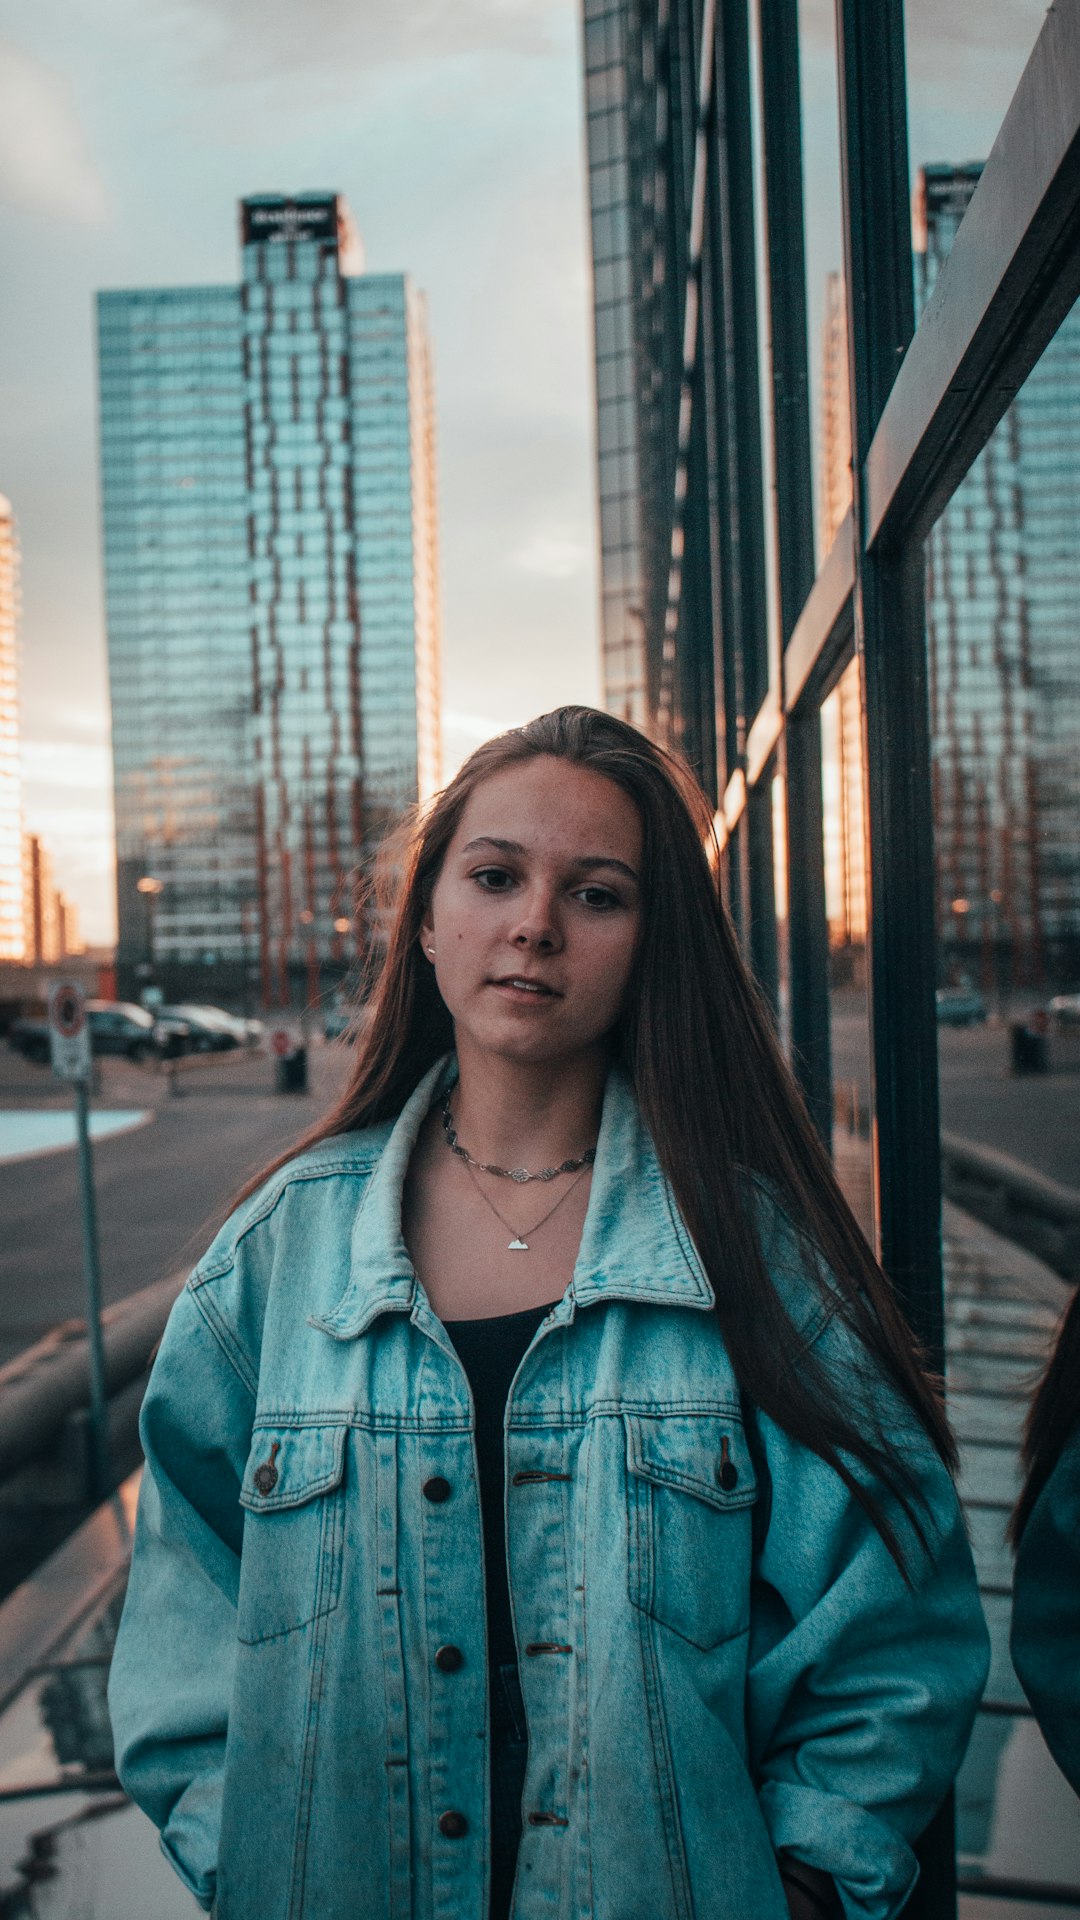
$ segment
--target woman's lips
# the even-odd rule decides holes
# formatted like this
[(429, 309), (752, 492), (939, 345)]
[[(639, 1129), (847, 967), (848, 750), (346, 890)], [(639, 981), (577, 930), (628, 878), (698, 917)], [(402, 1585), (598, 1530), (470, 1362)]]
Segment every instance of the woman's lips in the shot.
[(549, 1004), (560, 997), (554, 990), (537, 983), (530, 985), (517, 985), (511, 980), (501, 980), (490, 983), (496, 990), (516, 1003), (523, 1004)]

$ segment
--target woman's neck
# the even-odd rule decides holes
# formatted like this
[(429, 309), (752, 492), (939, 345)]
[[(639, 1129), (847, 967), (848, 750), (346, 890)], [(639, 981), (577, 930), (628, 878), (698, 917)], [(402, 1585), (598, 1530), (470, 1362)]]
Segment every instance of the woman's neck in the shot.
[(458, 1049), (459, 1079), (452, 1095), (454, 1125), (460, 1141), (474, 1159), (508, 1167), (526, 1166), (533, 1172), (579, 1155), (596, 1142), (609, 1061), (601, 1051), (570, 1061), (543, 1064), (519, 1062), (475, 1051), (463, 1040)]

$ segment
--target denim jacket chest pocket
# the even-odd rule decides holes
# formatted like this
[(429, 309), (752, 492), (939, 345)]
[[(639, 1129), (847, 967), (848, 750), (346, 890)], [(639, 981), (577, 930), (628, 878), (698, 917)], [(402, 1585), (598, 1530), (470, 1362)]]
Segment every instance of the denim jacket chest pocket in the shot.
[(744, 1633), (748, 1628), (752, 1543), (752, 1510), (757, 1497), (756, 1479), (740, 1416), (728, 1413), (626, 1415), (629, 1597), (635, 1607), (703, 1651)]
[(344, 1526), (344, 1480), (348, 1424), (339, 1423), (296, 1426), (265, 1424), (254, 1431), (240, 1496), (245, 1515), (238, 1607), (237, 1637), (246, 1644), (257, 1644), (296, 1631), (331, 1611), (339, 1599)]

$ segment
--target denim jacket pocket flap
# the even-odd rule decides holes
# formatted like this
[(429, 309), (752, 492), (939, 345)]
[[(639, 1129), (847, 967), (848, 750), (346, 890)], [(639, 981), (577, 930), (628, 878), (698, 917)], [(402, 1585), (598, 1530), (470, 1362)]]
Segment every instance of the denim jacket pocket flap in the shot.
[(709, 1651), (744, 1634), (748, 1626), (753, 1506), (757, 1496), (756, 1478), (741, 1420), (735, 1415), (704, 1414), (626, 1415), (628, 1588), (630, 1600), (642, 1613), (699, 1649)]
[(757, 1497), (756, 1477), (740, 1416), (710, 1414), (626, 1415), (628, 1470), (652, 1482), (684, 1491), (720, 1510), (730, 1511), (752, 1505)]
[(254, 1432), (240, 1495), (241, 1506), (261, 1514), (297, 1507), (341, 1484), (349, 1426), (340, 1423), (299, 1427), (261, 1427)]
[(248, 1645), (280, 1641), (282, 1637), (325, 1617), (338, 1605), (343, 1551), (348, 1424), (340, 1421), (299, 1427), (264, 1425), (254, 1432), (240, 1496), (246, 1514), (241, 1562), (237, 1631), (239, 1641)]

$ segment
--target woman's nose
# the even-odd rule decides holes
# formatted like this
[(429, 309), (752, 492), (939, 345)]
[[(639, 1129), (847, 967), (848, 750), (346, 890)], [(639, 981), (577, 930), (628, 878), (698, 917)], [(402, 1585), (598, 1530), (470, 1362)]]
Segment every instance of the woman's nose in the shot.
[(510, 936), (512, 944), (520, 949), (547, 952), (555, 950), (561, 945), (561, 936), (558, 928), (556, 916), (549, 901), (538, 900), (531, 903), (528, 910)]

